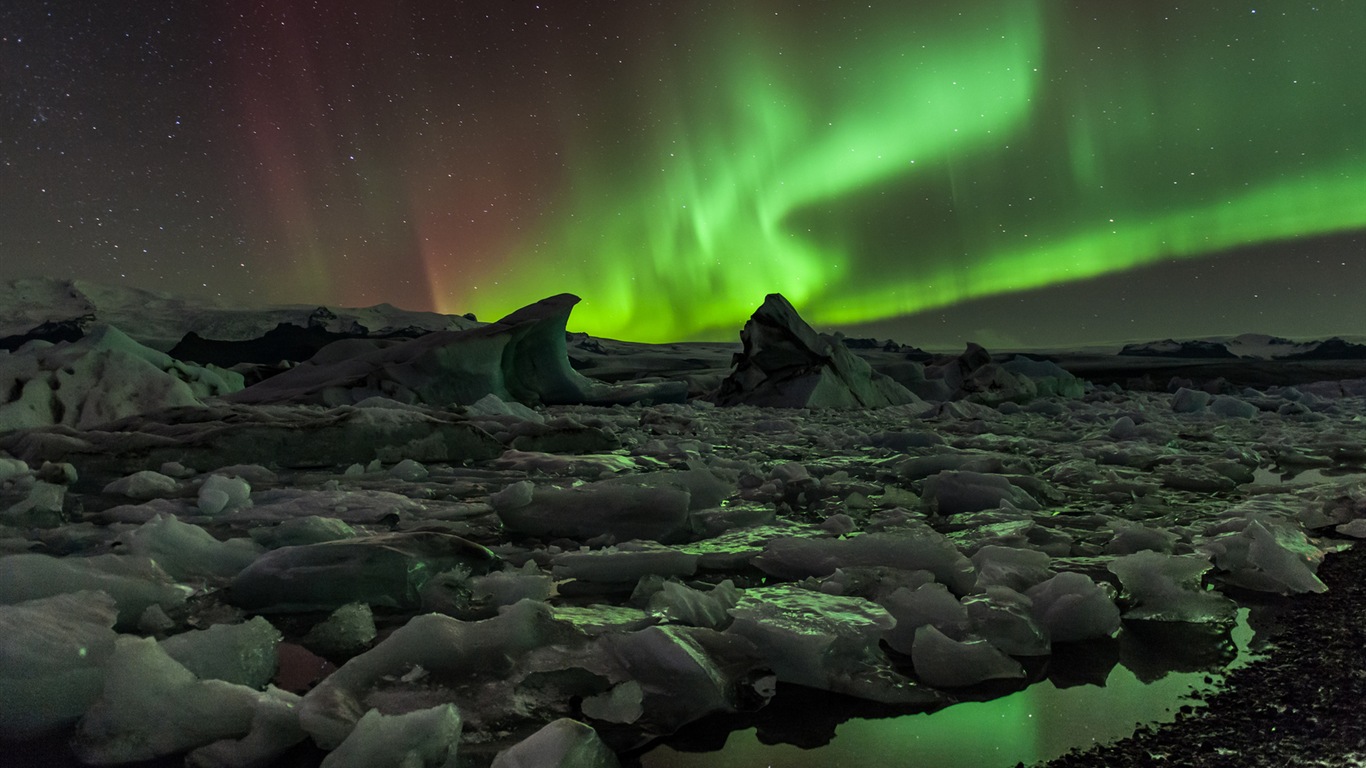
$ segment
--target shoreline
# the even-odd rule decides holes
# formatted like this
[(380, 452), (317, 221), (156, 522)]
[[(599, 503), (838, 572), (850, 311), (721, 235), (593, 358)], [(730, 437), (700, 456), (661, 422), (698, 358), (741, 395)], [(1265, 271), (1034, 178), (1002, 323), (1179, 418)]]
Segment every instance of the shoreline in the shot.
[(1297, 596), (1278, 617), (1278, 628), (1261, 658), (1230, 672), (1219, 690), (1206, 696), (1204, 707), (1183, 707), (1173, 723), (1142, 728), (1130, 737), (1040, 763), (1035, 768), (1136, 768), (1157, 765), (1244, 768), (1264, 766), (1366, 766), (1366, 724), (1359, 707), (1366, 698), (1366, 549), (1356, 546), (1326, 557), (1318, 572), (1330, 591), (1321, 594)]

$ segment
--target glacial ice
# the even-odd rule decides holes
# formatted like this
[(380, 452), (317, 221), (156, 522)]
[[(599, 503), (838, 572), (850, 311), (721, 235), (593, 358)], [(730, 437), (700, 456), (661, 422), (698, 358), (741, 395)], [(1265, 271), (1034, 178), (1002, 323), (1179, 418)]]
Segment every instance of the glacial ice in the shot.
[(953, 639), (929, 623), (916, 629), (911, 654), (916, 674), (926, 684), (940, 688), (964, 687), (988, 680), (1005, 678), (1009, 679), (1025, 677), (1021, 665), (983, 639)]
[(32, 737), (74, 723), (94, 702), (102, 689), (106, 661), (113, 654), (116, 634), (112, 629), (118, 611), (112, 598), (101, 592), (69, 593), (0, 607), (0, 737), (11, 739)]
[(118, 605), (117, 627), (123, 629), (134, 628), (145, 610), (151, 606), (170, 609), (183, 604), (191, 589), (177, 584), (149, 558), (118, 555), (60, 558), (38, 553), (25, 553), (0, 557), (0, 605), (7, 605), (69, 593), (87, 591), (101, 591), (111, 596)]
[(106, 674), (101, 695), (80, 721), (71, 745), (80, 761), (94, 765), (108, 765), (152, 759), (206, 746), (225, 739), (240, 739), (264, 724), (257, 721), (256, 710), (281, 696), (297, 701), (297, 697), (275, 690), (263, 692), (219, 680), (199, 680), (194, 674), (169, 656), (154, 640), (123, 635), (117, 639), (113, 653), (106, 662)]
[(1073, 572), (1062, 572), (1026, 591), (1025, 595), (1032, 601), (1034, 616), (1053, 642), (1072, 642), (1111, 637), (1120, 630), (1120, 613), (1109, 593), (1087, 575)]
[(125, 417), (177, 407), (202, 405), (203, 398), (231, 393), (243, 387), (241, 375), (211, 366), (205, 367), (179, 361), (142, 345), (110, 325), (95, 326), (81, 340), (53, 345), (34, 341), (13, 352), (0, 350), (0, 416), (0, 432), (57, 424), (86, 429)]
[(218, 624), (202, 630), (193, 630), (172, 636), (160, 641), (161, 648), (171, 657), (202, 680), (216, 679), (259, 690), (265, 688), (275, 675), (277, 664), (276, 649), (282, 638), (282, 634), (263, 617), (258, 616), (241, 624)]
[(450, 534), (428, 531), (381, 534), (271, 550), (254, 561), (233, 579), (227, 590), (228, 599), (242, 607), (261, 612), (330, 611), (352, 602), (395, 608), (411, 608), (420, 604), (422, 587), (437, 574), (459, 568), (472, 573), (484, 573), (496, 564), (497, 558), (486, 548)]
[(1040, 505), (1028, 492), (1014, 484), (1006, 476), (986, 474), (977, 472), (944, 470), (925, 479), (922, 497), (925, 508), (942, 516), (993, 509), (1005, 503), (1016, 509), (1031, 511), (1040, 509)]
[[(818, 373), (799, 371), (803, 345), (766, 327), (752, 350), (777, 378), (743, 374), (751, 393), (805, 394), (804, 407), (717, 406), (711, 403), (586, 405), (721, 383), (728, 348), (650, 350), (651, 372), (686, 367), (676, 386), (595, 384), (581, 374), (608, 371), (629, 381), (629, 344), (573, 337), (569, 371), (553, 321), (526, 337), (510, 330), (422, 344), (338, 343), (307, 367), (336, 366), (306, 399), (347, 405), (240, 405), (188, 381), (195, 402), (93, 425), (63, 413), (63, 425), (0, 433), (0, 726), (7, 737), (74, 730), (81, 756), (98, 763), (186, 753), (190, 766), (265, 765), (306, 737), (331, 750), (331, 763), (448, 762), (460, 739), (488, 754), (532, 733), (497, 759), (505, 766), (613, 763), (602, 737), (622, 749), (712, 714), (762, 707), (782, 681), (915, 708), (949, 702), (943, 689), (1020, 679), (1020, 658), (1072, 651), (1052, 646), (1151, 630), (1140, 621), (1226, 623), (1236, 588), (1292, 594), (1323, 589), (1314, 571), (1342, 535), (1366, 535), (1360, 391), (1352, 383), (1258, 390), (1175, 380), (1165, 393), (1088, 386), (1039, 361), (996, 359), (979, 348), (926, 364), (826, 338), (835, 364)], [(460, 347), (474, 353), (477, 379), (512, 361), (515, 376), (473, 400), (423, 404), (424, 394), (459, 385), (422, 380), (415, 371)], [(40, 392), (60, 374), (35, 362), (72, 353), (38, 343), (0, 364), (29, 366), (7, 405), (61, 402), (79, 392)], [(819, 407), (881, 385), (844, 356), (856, 355), (920, 395), (939, 399), (858, 411)], [(370, 381), (343, 376), (358, 349), (389, 366)], [(302, 372), (279, 382), (273, 396), (300, 385)], [(515, 336), (529, 345), (504, 355)]]
[(1207, 623), (1227, 623), (1233, 620), (1237, 605), (1221, 594), (1203, 590), (1201, 577), (1213, 567), (1205, 556), (1193, 555), (1178, 556), (1150, 551), (1142, 551), (1117, 558), (1108, 565), (1109, 570), (1118, 576), (1130, 606), (1124, 613), (1124, 618), (1133, 620), (1172, 621)]
[(893, 672), (878, 648), (878, 640), (895, 625), (895, 619), (883, 608), (863, 598), (829, 595), (789, 584), (747, 589), (730, 613), (734, 621), (726, 632), (748, 639), (756, 645), (780, 680), (887, 703), (928, 704), (939, 700), (939, 693), (919, 686)]
[(303, 639), (304, 645), (324, 656), (333, 657), (354, 655), (362, 651), (375, 640), (377, 633), (372, 610), (367, 603), (349, 603), (333, 611), (325, 620), (314, 625)]
[(265, 550), (248, 539), (234, 539), (224, 542), (219, 541), (200, 526), (180, 521), (173, 515), (163, 516), (159, 514), (137, 528), (120, 535), (116, 541), (129, 554), (147, 558), (154, 562), (174, 578), (180, 581), (211, 578), (231, 578), (255, 561)]
[(769, 294), (741, 331), (742, 351), (736, 355), (734, 371), (721, 383), (716, 395), (717, 403), (728, 405), (742, 404), (786, 408), (867, 408), (920, 402), (918, 397), (890, 378), (872, 370), (868, 363), (849, 352), (839, 338), (818, 334), (800, 317), (790, 303), (779, 294)]
[(1199, 547), (1211, 556), (1223, 579), (1230, 583), (1250, 589), (1283, 594), (1326, 591), (1327, 587), (1315, 574), (1326, 550), (1313, 543), (1299, 527), (1283, 520), (1253, 517), (1244, 519), (1235, 518), (1209, 528)]
[(911, 654), (919, 629), (924, 626), (932, 626), (944, 635), (956, 639), (964, 639), (968, 634), (971, 626), (966, 607), (940, 583), (930, 583), (913, 590), (905, 588), (895, 590), (878, 601), (895, 620), (895, 625), (884, 633), (884, 638), (892, 649), (904, 654)]
[(201, 513), (209, 516), (232, 512), (251, 505), (251, 486), (245, 479), (217, 474), (213, 474), (206, 478), (198, 491), (198, 507)]
[(374, 709), (365, 712), (345, 739), (323, 759), (322, 768), (456, 768), (458, 746), (463, 726), (459, 713), (452, 704), (441, 704), (430, 708), (393, 715), (385, 715)]
[(567, 718), (562, 718), (549, 723), (519, 743), (499, 753), (493, 761), (491, 768), (618, 768), (619, 764), (616, 754), (603, 743), (595, 731), (584, 723)]
[(771, 539), (760, 556), (753, 558), (753, 564), (773, 576), (788, 579), (829, 576), (838, 568), (882, 566), (909, 571), (924, 570), (932, 572), (936, 579), (956, 593), (963, 594), (970, 590), (975, 580), (972, 564), (948, 539), (922, 523), (906, 528), (837, 539), (786, 537)]

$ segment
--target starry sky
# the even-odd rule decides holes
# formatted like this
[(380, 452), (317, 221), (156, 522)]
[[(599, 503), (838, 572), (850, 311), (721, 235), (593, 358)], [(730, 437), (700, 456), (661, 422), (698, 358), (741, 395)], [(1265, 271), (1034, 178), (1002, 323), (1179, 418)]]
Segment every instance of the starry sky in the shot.
[(495, 317), (544, 296), (569, 290), (583, 297), (570, 328), (634, 340), (730, 339), (767, 292), (784, 293), (814, 325), (932, 345), (974, 339), (995, 346), (1041, 346), (1255, 331), (1293, 336), (1366, 333), (1366, 5), (1356, 0), (1259, 3), (1061, 0), (808, 1), (294, 0), (79, 2), (8, 1), (0, 5), (0, 279), (42, 275), (110, 282), (232, 303), (380, 304)]

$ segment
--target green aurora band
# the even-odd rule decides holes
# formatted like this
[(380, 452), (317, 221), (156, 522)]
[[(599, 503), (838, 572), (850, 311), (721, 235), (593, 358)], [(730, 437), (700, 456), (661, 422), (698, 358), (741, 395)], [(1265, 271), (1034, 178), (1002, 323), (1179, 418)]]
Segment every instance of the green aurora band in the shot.
[(1161, 5), (994, 1), (847, 9), (825, 17), (767, 2), (705, 14), (636, 75), (640, 82), (603, 106), (595, 129), (570, 139), (568, 202), (508, 260), (504, 280), (450, 302), (495, 315), (552, 292), (573, 291), (588, 299), (575, 311), (574, 326), (604, 336), (641, 340), (730, 338), (768, 292), (782, 292), (815, 324), (848, 324), (919, 312), (977, 297), (1034, 288), (1247, 245), (1366, 227), (1366, 101), (1356, 96), (1366, 4), (1349, 2), (1190, 10)]

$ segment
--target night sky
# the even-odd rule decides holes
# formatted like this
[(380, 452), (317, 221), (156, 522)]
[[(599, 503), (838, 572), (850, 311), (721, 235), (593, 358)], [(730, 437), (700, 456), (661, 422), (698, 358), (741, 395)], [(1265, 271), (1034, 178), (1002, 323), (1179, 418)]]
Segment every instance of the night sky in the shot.
[(1043, 345), (1251, 331), (1306, 336), (1366, 333), (1366, 4), (1359, 0), (1255, 3), (950, 0), (906, 2), (321, 0), (61, 2), (9, 0), (0, 5), (0, 279), (40, 275), (94, 280), (240, 303), (394, 304), (491, 318), (547, 295), (569, 290), (583, 296), (570, 328), (626, 339), (731, 338), (767, 292), (783, 292), (812, 323), (932, 345), (971, 337), (993, 345)]

